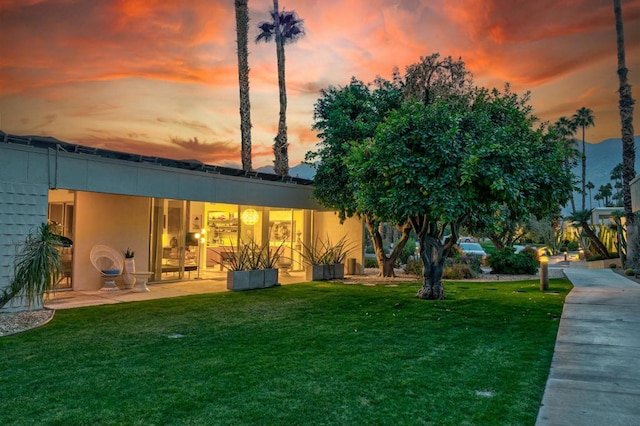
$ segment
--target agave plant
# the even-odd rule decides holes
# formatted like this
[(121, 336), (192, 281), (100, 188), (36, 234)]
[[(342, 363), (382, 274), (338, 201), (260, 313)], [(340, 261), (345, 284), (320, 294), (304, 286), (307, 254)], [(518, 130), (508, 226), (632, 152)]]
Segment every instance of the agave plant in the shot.
[(347, 244), (346, 236), (343, 236), (336, 244), (332, 243), (328, 236), (324, 241), (317, 237), (312, 245), (302, 244), (302, 250), (300, 253), (305, 262), (312, 265), (320, 265), (339, 264), (344, 262), (348, 254), (353, 248)]
[(232, 246), (228, 252), (226, 258), (228, 264), (227, 269), (234, 271), (238, 271), (262, 269), (271, 269), (275, 268), (281, 256), (283, 246), (286, 241), (282, 241), (273, 251), (268, 239), (263, 245), (257, 243), (252, 239), (247, 242), (241, 241), (239, 246), (236, 248)]
[(15, 297), (22, 294), (27, 298), (27, 302), (29, 309), (33, 302), (42, 297), (46, 291), (53, 289), (62, 271), (61, 256), (58, 248), (61, 244), (60, 236), (52, 233), (51, 224), (43, 223), (33, 232), (28, 235), (24, 243), (15, 257), (14, 274), (8, 287), (2, 290), (0, 297), (0, 307), (2, 307)]

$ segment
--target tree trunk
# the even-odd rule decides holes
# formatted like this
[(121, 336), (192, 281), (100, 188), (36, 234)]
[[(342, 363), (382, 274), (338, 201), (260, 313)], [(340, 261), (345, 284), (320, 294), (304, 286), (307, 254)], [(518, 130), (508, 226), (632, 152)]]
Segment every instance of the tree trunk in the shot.
[(383, 240), (378, 223), (373, 219), (366, 217), (365, 222), (373, 243), (379, 270), (379, 276), (386, 277), (395, 277), (394, 267), (399, 256), (406, 244), (410, 235), (411, 227), (407, 224), (401, 226), (402, 230), (402, 236), (394, 248), (389, 256), (385, 255)]
[(586, 154), (585, 131), (585, 127), (583, 124), (582, 129), (582, 171), (581, 194), (581, 209), (583, 212), (586, 208), (585, 196), (586, 178)]
[(422, 235), (424, 236), (419, 236), (420, 240), (420, 257), (424, 265), (423, 278), (423, 284), (417, 293), (416, 297), (429, 300), (441, 300), (445, 298), (444, 287), (442, 283), (442, 277), (444, 269), (445, 258), (444, 253), (443, 246), (440, 241), (434, 238)]
[(609, 259), (610, 255), (608, 251), (604, 245), (595, 233), (587, 222), (581, 222), (581, 225), (585, 233), (591, 242), (596, 252), (605, 259)]
[(287, 128), (286, 119), (287, 101), (285, 75), (285, 58), (284, 41), (282, 38), (279, 17), (280, 14), (278, 6), (278, 0), (274, 0), (275, 22), (275, 36), (277, 55), (277, 67), (279, 91), (279, 99), (280, 107), (278, 125), (278, 132), (273, 144), (274, 158), (274, 173), (281, 176), (289, 176), (288, 153)]
[(252, 170), (251, 139), (251, 123), (250, 108), (249, 85), (248, 44), (248, 31), (249, 25), (248, 0), (235, 0), (235, 5), (237, 36), (238, 71), (239, 85), (240, 112), (241, 142), (241, 153), (242, 167), (244, 171), (248, 172)]
[(424, 270), (423, 275), (423, 285), (415, 296), (422, 299), (440, 300), (445, 298), (444, 287), (442, 283), (442, 278), (446, 258), (459, 238), (458, 228), (458, 224), (450, 223), (451, 235), (443, 245), (441, 239), (444, 232), (445, 224), (438, 226), (437, 222), (429, 222), (426, 217), (412, 217), (410, 222), (419, 239), (420, 245), (420, 257), (423, 263)]
[(497, 251), (501, 251), (504, 247), (504, 245), (501, 238), (497, 235), (493, 234), (491, 235), (489, 235), (489, 239), (491, 240), (495, 247)]
[(632, 95), (631, 87), (628, 82), (625, 55), (624, 35), (622, 13), (620, 0), (613, 0), (616, 25), (617, 41), (618, 74), (620, 86), (619, 91), (619, 110), (621, 122), (621, 134), (623, 153), (623, 202), (626, 220), (627, 236), (627, 259), (625, 267), (638, 268), (640, 262), (638, 231), (636, 221), (636, 216), (633, 212), (631, 199), (630, 182), (635, 176), (635, 151), (633, 121), (633, 109), (634, 101)]

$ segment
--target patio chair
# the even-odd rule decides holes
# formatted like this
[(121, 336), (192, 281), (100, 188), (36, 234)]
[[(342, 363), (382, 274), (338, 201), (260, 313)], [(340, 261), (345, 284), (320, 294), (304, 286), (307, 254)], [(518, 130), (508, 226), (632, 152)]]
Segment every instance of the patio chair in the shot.
[(96, 245), (91, 249), (90, 256), (92, 265), (98, 270), (103, 280), (103, 284), (99, 291), (120, 291), (115, 282), (116, 278), (122, 274), (123, 270), (123, 258), (121, 253), (111, 247), (104, 245)]

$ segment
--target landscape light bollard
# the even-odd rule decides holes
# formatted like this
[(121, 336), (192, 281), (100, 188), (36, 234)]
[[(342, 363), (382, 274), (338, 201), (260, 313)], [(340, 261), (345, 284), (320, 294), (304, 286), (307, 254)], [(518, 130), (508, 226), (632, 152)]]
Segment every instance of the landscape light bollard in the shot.
[(566, 263), (568, 259), (567, 258), (567, 251), (565, 251), (563, 252), (564, 256), (564, 260)]
[(540, 291), (548, 291), (549, 289), (548, 263), (548, 256), (540, 256)]

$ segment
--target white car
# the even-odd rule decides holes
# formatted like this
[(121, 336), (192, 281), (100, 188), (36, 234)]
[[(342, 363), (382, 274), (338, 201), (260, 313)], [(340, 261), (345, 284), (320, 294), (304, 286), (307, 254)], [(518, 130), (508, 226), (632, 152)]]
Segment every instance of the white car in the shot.
[(459, 243), (459, 245), (462, 251), (466, 254), (471, 254), (486, 257), (487, 254), (479, 243), (475, 243), (461, 242), (463, 243)]

